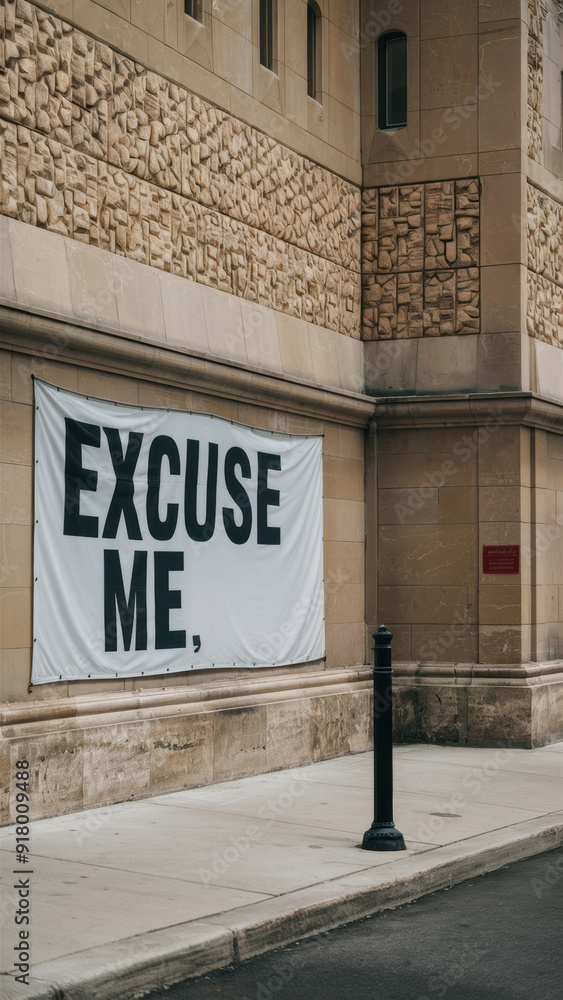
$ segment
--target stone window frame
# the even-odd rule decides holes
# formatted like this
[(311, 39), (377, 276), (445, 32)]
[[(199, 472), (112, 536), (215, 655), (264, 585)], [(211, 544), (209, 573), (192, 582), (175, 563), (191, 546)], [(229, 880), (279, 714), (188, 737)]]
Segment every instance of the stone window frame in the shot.
[(307, 92), (309, 97), (322, 105), (322, 43), (323, 39), (322, 12), (315, 0), (308, 0), (307, 5)]
[(259, 35), (258, 39), (259, 45), (259, 59), (260, 65), (278, 76), (278, 10), (277, 0), (259, 0), (259, 12), (258, 21)]
[(177, 15), (178, 35), (177, 44), (171, 46), (189, 59), (207, 69), (212, 65), (212, 16), (211, 12), (212, 0), (196, 0), (196, 11), (197, 17), (193, 17), (185, 11), (185, 0), (169, 0), (176, 5)]
[(184, 0), (184, 15), (193, 19), (201, 22), (202, 17), (201, 0)]
[[(376, 105), (377, 111), (377, 130), (387, 132), (395, 132), (408, 127), (408, 40), (406, 32), (398, 29), (383, 32), (378, 38), (376, 43), (377, 63), (376, 77), (377, 95)], [(388, 62), (387, 57), (388, 43), (404, 39), (405, 90), (404, 122), (388, 122), (387, 115), (388, 80), (387, 75)]]

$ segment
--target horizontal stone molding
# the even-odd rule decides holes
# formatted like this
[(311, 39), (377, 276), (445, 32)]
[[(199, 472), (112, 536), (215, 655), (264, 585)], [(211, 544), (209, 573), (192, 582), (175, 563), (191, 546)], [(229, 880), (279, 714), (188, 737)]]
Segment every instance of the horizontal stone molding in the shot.
[(357, 427), (364, 426), (373, 414), (374, 402), (371, 397), (349, 391), (318, 387), (304, 380), (264, 372), (258, 369), (186, 351), (179, 347), (170, 347), (134, 335), (68, 322), (46, 315), (0, 303), (0, 345), (20, 352), (59, 360), (167, 384), (275, 408), (291, 413), (327, 419)]
[(489, 420), (493, 425), (514, 424), (537, 427), (557, 433), (563, 433), (563, 403), (547, 400), (533, 393), (523, 392), (508, 393), (474, 394), (461, 396), (389, 397), (375, 401), (375, 419), (378, 427), (411, 428), (467, 425), (484, 426)]
[(492, 664), (453, 664), (439, 663), (433, 664), (410, 662), (399, 662), (393, 665), (394, 678), (398, 685), (407, 686), (411, 684), (444, 684), (488, 686), (519, 687), (532, 687), (542, 684), (563, 682), (563, 659), (538, 663), (510, 664), (501, 666)]
[(394, 665), (394, 736), (397, 742), (418, 742), (476, 746), (525, 747), (542, 746), (561, 739), (563, 734), (558, 706), (563, 688), (563, 659), (550, 661), (505, 664), (402, 662)]
[(16, 738), (43, 733), (46, 729), (85, 728), (107, 724), (139, 722), (147, 719), (215, 712), (307, 697), (327, 696), (367, 689), (370, 683), (371, 671), (367, 666), (334, 670), (299, 671), (268, 677), (238, 679), (229, 683), (215, 683), (185, 686), (161, 691), (150, 690), (130, 693), (87, 695), (3, 706), (0, 712), (0, 724), (4, 738)]
[[(69, 728), (89, 728), (94, 726), (133, 723), (151, 719), (214, 712), (310, 697), (321, 697), (371, 689), (372, 669), (367, 665), (340, 669), (285, 673), (269, 677), (237, 679), (228, 683), (223, 682), (154, 690), (48, 699), (39, 702), (6, 704), (0, 711), (0, 727), (4, 739), (21, 738), (55, 730), (59, 732)], [(563, 682), (563, 659), (538, 663), (498, 665), (490, 664), (426, 663), (399, 661), (393, 664), (393, 680), (398, 687), (440, 684), (467, 686), (533, 687), (546, 684)]]

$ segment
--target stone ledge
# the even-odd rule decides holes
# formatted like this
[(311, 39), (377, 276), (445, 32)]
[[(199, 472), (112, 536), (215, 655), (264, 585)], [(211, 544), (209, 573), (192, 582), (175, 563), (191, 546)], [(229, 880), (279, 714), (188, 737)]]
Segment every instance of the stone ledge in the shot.
[[(317, 686), (302, 686), (302, 677), (294, 677), (292, 690), (244, 692), (217, 700), (191, 701), (188, 688), (183, 704), (91, 714), (78, 717), (60, 717), (4, 726), (0, 743), (0, 752), (4, 760), (28, 759), (33, 772), (34, 794), (30, 820), (211, 784), (366, 750), (371, 746), (372, 719), (370, 672), (361, 670), (326, 671), (326, 680), (319, 672)], [(15, 801), (3, 786), (0, 790), (2, 825), (16, 821)]]
[(491, 683), (497, 686), (520, 687), (532, 687), (539, 684), (563, 681), (563, 659), (536, 663), (498, 665), (494, 664), (452, 663), (422, 663), (405, 661), (394, 664), (393, 669), (394, 678), (398, 686), (415, 682), (422, 684), (443, 683), (450, 681), (456, 685), (473, 685), (486, 686)]
[(0, 712), (0, 727), (5, 727), (5, 737), (17, 735), (11, 728), (24, 727), (28, 733), (30, 725), (35, 732), (43, 731), (45, 723), (63, 720), (80, 720), (79, 725), (91, 725), (98, 715), (111, 715), (109, 722), (121, 722), (183, 714), (220, 711), (235, 707), (291, 700), (306, 695), (313, 696), (365, 689), (372, 674), (368, 667), (280, 674), (273, 677), (245, 678), (228, 683), (211, 681), (209, 685), (185, 686), (159, 691), (151, 690), (127, 693), (80, 696), (4, 706)]
[[(123, 693), (57, 698), (31, 703), (21, 702), (2, 706), (0, 713), (0, 728), (4, 739), (18, 739), (53, 731), (136, 722), (205, 713), (212, 713), (273, 703), (371, 690), (372, 667), (368, 665), (358, 665), (350, 668), (303, 672), (237, 679), (230, 683), (212, 681), (208, 684)], [(435, 686), (486, 688), (491, 687), (533, 689), (563, 682), (563, 659), (538, 663), (499, 665), (451, 663), (422, 663), (411, 661), (400, 661), (393, 664), (393, 677), (396, 689)]]
[(375, 419), (379, 427), (410, 427), (414, 428), (438, 426), (483, 425), (487, 420), (501, 417), (503, 423), (537, 427), (563, 434), (563, 403), (547, 400), (531, 392), (499, 392), (441, 396), (435, 395), (422, 396), (382, 397), (375, 399)]
[(358, 427), (364, 426), (373, 414), (374, 403), (372, 398), (352, 391), (317, 385), (304, 379), (265, 372), (257, 368), (215, 358), (124, 333), (77, 322), (0, 302), (0, 343), (21, 353), (52, 357), (54, 350), (65, 353), (69, 362), (127, 375), (210, 393), (275, 408), (296, 414), (328, 419)]
[(242, 298), (222, 290), (77, 241), (65, 236), (0, 215), (0, 298), (5, 304), (98, 330), (127, 335), (231, 362), (354, 392), (363, 392), (363, 347), (360, 340), (279, 310)]
[(453, 745), (531, 747), (542, 746), (561, 739), (563, 735), (558, 702), (563, 690), (563, 660), (545, 663), (501, 666), (469, 664), (444, 664), (436, 665), (404, 663), (395, 667), (396, 680), (394, 695), (394, 739), (399, 743), (424, 742)]

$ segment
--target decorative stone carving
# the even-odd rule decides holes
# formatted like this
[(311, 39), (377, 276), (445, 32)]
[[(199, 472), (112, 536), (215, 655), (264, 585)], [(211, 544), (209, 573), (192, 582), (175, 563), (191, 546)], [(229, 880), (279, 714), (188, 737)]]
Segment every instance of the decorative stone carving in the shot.
[(542, 33), (548, 9), (544, 0), (528, 0), (528, 33), (527, 56), (527, 151), (529, 156), (537, 162), (541, 162), (542, 140), (543, 68), (543, 48)]
[(543, 49), (541, 43), (530, 34), (528, 38), (527, 61), (528, 66), (527, 77), (527, 151), (529, 156), (539, 163), (541, 159), (542, 143), (542, 112), (543, 90)]
[(479, 271), (479, 186), (476, 178), (365, 190), (362, 199), (363, 336), (366, 340), (476, 333), (480, 328)]
[(0, 0), (0, 145), (1, 169), (0, 212), (79, 240), (236, 294), (353, 336), (360, 336), (360, 193), (356, 187), (263, 134), (25, 0)]
[(563, 244), (561, 240), (563, 229), (563, 205), (531, 185), (527, 185), (528, 210), (527, 217), (527, 256), (528, 274), (527, 327), (529, 335), (550, 344), (563, 348)]
[(546, 343), (563, 348), (563, 287), (533, 272), (527, 271), (527, 327), (529, 335)]
[[(544, 0), (528, 0), (529, 30), (538, 38), (543, 30), (545, 20), (549, 10), (549, 4)], [(551, 0), (552, 9), (558, 7), (558, 0)]]

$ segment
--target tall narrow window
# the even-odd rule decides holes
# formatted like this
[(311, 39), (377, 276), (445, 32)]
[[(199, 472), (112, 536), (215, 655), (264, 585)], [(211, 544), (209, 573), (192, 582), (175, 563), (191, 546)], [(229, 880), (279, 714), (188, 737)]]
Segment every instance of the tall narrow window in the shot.
[(378, 128), (382, 130), (392, 130), (404, 127), (407, 123), (407, 39), (405, 34), (401, 32), (391, 32), (380, 37), (378, 41)]
[(308, 96), (320, 101), (322, 87), (321, 82), (321, 38), (322, 22), (320, 9), (315, 2), (309, 2), (307, 6), (307, 88)]
[(184, 10), (186, 15), (196, 20), (201, 21), (201, 0), (184, 0)]
[(260, 64), (273, 71), (274, 26), (274, 0), (260, 0)]

